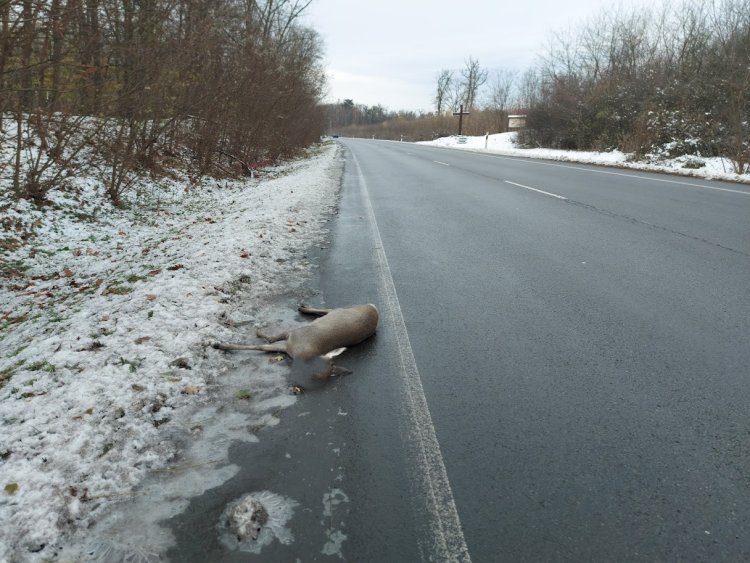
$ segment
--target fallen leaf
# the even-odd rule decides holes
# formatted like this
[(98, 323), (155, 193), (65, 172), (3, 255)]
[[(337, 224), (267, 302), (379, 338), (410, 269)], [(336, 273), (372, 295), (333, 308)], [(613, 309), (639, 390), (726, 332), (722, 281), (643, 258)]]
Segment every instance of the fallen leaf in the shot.
[(155, 276), (161, 273), (161, 269), (155, 269), (150, 271), (149, 271), (147, 275), (151, 276)]
[(251, 255), (248, 251), (243, 249), (240, 253), (239, 256), (242, 258), (247, 258)]
[(182, 357), (179, 357), (174, 360), (169, 364), (172, 366), (177, 367), (183, 369), (192, 369), (187, 359)]
[(149, 301), (153, 301), (156, 300), (157, 296), (156, 294), (146, 294), (145, 298)]
[(184, 265), (180, 263), (173, 265), (168, 267), (167, 269), (170, 271), (175, 271), (184, 268)]
[(117, 234), (121, 236), (125, 236), (127, 234), (123, 229), (119, 229)]
[(141, 344), (150, 340), (152, 338), (149, 336), (143, 336), (135, 339), (134, 342), (137, 344)]
[(193, 385), (188, 385), (182, 389), (182, 394), (191, 395), (195, 395), (199, 393), (201, 389), (197, 386)]
[(138, 384), (132, 384), (131, 387), (131, 389), (137, 392), (143, 391), (146, 388)]
[(70, 277), (74, 276), (73, 271), (66, 267), (66, 268), (63, 269), (63, 275), (66, 277)]
[(5, 485), (4, 489), (7, 494), (12, 495), (16, 493), (18, 491), (19, 487), (17, 483), (9, 483)]
[(94, 283), (94, 286), (98, 288), (103, 282), (103, 279), (101, 278), (97, 278)]

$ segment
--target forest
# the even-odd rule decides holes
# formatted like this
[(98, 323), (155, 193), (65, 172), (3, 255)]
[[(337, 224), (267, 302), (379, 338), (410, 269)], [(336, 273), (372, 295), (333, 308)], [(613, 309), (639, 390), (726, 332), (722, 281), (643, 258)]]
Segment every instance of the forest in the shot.
[(432, 112), (419, 114), (358, 106), (350, 100), (327, 109), (331, 125), (347, 135), (412, 140), (427, 140), (456, 132), (457, 120), (450, 114), (462, 104), (473, 114), (464, 119), (464, 133), (472, 135), (505, 132), (509, 113), (527, 114), (527, 127), (518, 135), (522, 146), (586, 150), (623, 150), (638, 158), (644, 155), (671, 157), (687, 154), (730, 157), (737, 173), (750, 173), (750, 0), (687, 0), (681, 3), (656, 4), (652, 7), (607, 9), (575, 28), (553, 33), (531, 67), (522, 71), (483, 68), (470, 57), (462, 70), (444, 69), (437, 73)]
[(100, 169), (109, 199), (117, 205), (139, 174), (157, 174), (172, 161), (186, 162), (191, 176), (249, 174), (256, 166), (295, 154), (320, 138), (325, 124), (321, 100), (326, 78), (321, 64), (322, 42), (315, 31), (299, 23), (311, 0), (43, 0), (0, 0), (0, 129), (4, 138), (0, 165), (0, 182), (17, 196), (43, 202), (48, 191), (64, 184), (64, 179), (94, 165)]

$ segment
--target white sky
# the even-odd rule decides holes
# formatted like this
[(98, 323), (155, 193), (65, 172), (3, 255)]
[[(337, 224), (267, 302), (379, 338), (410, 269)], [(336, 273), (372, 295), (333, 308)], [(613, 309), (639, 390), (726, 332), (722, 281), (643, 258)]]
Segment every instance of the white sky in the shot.
[(313, 0), (305, 15), (305, 22), (319, 32), (325, 41), (325, 64), (329, 81), (329, 102), (350, 98), (366, 105), (381, 104), (392, 110), (431, 110), (437, 74), (443, 68), (459, 70), (470, 56), (480, 61), (481, 66), (490, 70), (505, 69), (522, 71), (529, 67), (540, 52), (550, 33), (573, 27), (613, 6), (632, 7), (659, 2), (643, 0), (529, 0), (519, 1), (473, 0), (466, 2), (439, 0)]

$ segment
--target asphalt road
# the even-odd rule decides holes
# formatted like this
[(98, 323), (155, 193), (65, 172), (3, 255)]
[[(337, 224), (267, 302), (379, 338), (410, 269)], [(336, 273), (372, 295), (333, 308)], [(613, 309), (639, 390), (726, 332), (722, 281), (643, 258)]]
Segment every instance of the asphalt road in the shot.
[(347, 174), (366, 183), (470, 556), (475, 561), (593, 560), (749, 560), (750, 552), (750, 188), (744, 186), (570, 164), (506, 158), (402, 144), (347, 140)]
[[(276, 429), (270, 430), (246, 462), (263, 459), (243, 486), (283, 491), (300, 502), (293, 544), (265, 551), (259, 560), (434, 561), (750, 561), (750, 186), (598, 167), (502, 157), (399, 143), (341, 139), (346, 155), (341, 205), (320, 281), (321, 301), (333, 306), (375, 301), (381, 309), (382, 325), (375, 339), (347, 353), (340, 362), (356, 372), (306, 396)], [(332, 512), (324, 506), (332, 491), (340, 498)], [(189, 551), (188, 533), (177, 538)], [(332, 555), (330, 540), (343, 537)]]

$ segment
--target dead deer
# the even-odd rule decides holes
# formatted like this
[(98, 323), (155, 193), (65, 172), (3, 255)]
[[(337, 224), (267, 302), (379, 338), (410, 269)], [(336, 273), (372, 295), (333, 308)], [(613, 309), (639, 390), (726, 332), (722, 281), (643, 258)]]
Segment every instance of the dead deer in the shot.
[(332, 358), (342, 353), (348, 347), (360, 343), (375, 333), (379, 319), (379, 312), (375, 305), (367, 304), (342, 308), (324, 309), (302, 306), (298, 308), (301, 313), (320, 316), (310, 324), (273, 335), (266, 335), (260, 330), (256, 331), (257, 336), (267, 341), (267, 344), (246, 344), (214, 343), (214, 348), (227, 351), (255, 350), (284, 353), (294, 360), (300, 359), (306, 362), (313, 360), (323, 360), (324, 364), (323, 370), (315, 373), (315, 377), (324, 380), (331, 376), (350, 372), (350, 370), (333, 364)]

